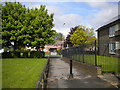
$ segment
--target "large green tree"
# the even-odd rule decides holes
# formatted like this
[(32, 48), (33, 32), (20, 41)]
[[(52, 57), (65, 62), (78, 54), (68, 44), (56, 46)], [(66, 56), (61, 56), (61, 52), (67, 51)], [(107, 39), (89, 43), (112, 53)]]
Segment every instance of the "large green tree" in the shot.
[(30, 37), (30, 36), (25, 34), (25, 32), (26, 30), (24, 25), (23, 22), (25, 20), (25, 16), (26, 10), (25, 6), (23, 6), (19, 3), (13, 2), (15, 3), (8, 2), (7, 1), (3, 7), (2, 5), (2, 46), (5, 48), (6, 47), (10, 48), (8, 47), (12, 47), (15, 49), (13, 50), (19, 49), (22, 44), (23, 46), (23, 41), (22, 43), (21, 39), (23, 40), (24, 38), (24, 40)]
[(36, 47), (37, 49), (37, 50), (41, 47), (42, 47), (46, 44), (52, 43), (53, 41), (53, 37), (56, 33), (56, 31), (51, 29), (53, 28), (54, 25), (53, 22), (53, 14), (48, 15), (50, 14), (48, 14), (48, 10), (44, 8), (46, 7), (43, 5), (41, 5), (39, 9), (35, 8), (36, 9), (31, 9), (29, 10), (28, 8), (27, 19), (25, 23), (27, 22), (28, 23), (27, 27), (29, 27), (30, 31), (30, 33), (29, 33), (32, 38), (30, 39), (31, 41), (29, 44), (29, 46)]
[(94, 31), (93, 30), (95, 29), (91, 28), (87, 28), (86, 26), (79, 25), (81, 26), (77, 27), (73, 34), (70, 36), (70, 40), (73, 44), (75, 46), (79, 46), (83, 44), (89, 44), (93, 43), (93, 42), (96, 38), (94, 35)]
[(53, 14), (48, 15), (48, 11), (47, 8), (46, 10), (44, 5), (41, 5), (39, 9), (35, 8), (36, 9), (26, 9), (22, 4), (14, 2), (15, 3), (8, 2), (7, 1), (3, 7), (2, 5), (2, 40), (3, 48), (7, 47), (8, 48), (12, 47), (15, 49), (13, 50), (20, 49), (21, 49), (21, 47), (29, 46), (38, 48), (36, 49), (38, 50), (41, 46), (42, 48), (45, 44), (52, 43), (53, 41), (53, 37), (55, 34), (56, 33), (55, 30), (52, 30), (53, 26), (54, 26), (53, 21)]

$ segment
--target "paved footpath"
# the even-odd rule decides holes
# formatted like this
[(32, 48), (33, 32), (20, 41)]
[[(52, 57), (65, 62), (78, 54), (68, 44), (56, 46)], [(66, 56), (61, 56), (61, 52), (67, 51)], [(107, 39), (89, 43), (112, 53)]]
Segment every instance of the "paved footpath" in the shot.
[(94, 68), (91, 67), (91, 68), (85, 66), (85, 64), (81, 64), (80, 62), (73, 62), (73, 79), (68, 79), (69, 77), (69, 60), (63, 59), (64, 58), (59, 58), (55, 57), (57, 58), (51, 58), (50, 61), (50, 69), (48, 78), (48, 82), (47, 87), (50, 88), (115, 88), (112, 85), (104, 81), (97, 77), (97, 75), (94, 69)]

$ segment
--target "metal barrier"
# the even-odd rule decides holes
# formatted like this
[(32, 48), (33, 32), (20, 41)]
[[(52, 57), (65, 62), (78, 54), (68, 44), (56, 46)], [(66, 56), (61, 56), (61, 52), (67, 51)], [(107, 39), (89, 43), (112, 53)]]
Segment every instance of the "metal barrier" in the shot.
[(99, 43), (99, 47), (103, 47), (102, 50), (98, 48), (97, 43), (96, 45), (96, 40), (93, 44), (89, 45), (90, 44), (84, 45), (82, 45), (80, 46), (67, 48), (62, 50), (62, 53), (63, 57), (70, 58), (68, 59), (78, 61), (80, 62), (89, 64), (94, 65), (98, 67), (101, 67), (102, 73), (113, 73), (120, 74), (120, 57), (116, 56), (120, 54), (117, 54), (117, 50), (116, 49), (116, 54), (110, 54), (109, 52), (109, 48), (110, 42), (105, 41), (101, 41), (101, 43)]
[(48, 75), (49, 70), (49, 66), (50, 58), (48, 58), (48, 60), (43, 70), (39, 80), (37, 83), (36, 88), (36, 90), (42, 90), (40, 89), (44, 90), (46, 88)]

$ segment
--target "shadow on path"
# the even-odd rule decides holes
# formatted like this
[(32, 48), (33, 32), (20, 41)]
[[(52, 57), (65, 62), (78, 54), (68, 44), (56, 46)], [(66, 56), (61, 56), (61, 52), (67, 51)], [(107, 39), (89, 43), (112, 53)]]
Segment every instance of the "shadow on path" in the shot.
[[(47, 88), (115, 88), (112, 85), (104, 81), (97, 77), (96, 71), (91, 67), (91, 68), (85, 66), (85, 64), (81, 64), (78, 62), (73, 62), (73, 74), (74, 78), (72, 79), (68, 79), (69, 75), (69, 60), (67, 60), (64, 58), (60, 58), (60, 55), (59, 57), (57, 56), (56, 58), (52, 56), (50, 59), (50, 69), (48, 79), (48, 83)], [(92, 70), (93, 72), (90, 71)]]

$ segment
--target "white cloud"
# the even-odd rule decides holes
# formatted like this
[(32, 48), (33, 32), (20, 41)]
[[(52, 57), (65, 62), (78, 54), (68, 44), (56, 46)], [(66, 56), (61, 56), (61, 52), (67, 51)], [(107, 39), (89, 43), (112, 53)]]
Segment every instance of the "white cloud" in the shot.
[(72, 26), (70, 27), (75, 26), (81, 24), (82, 19), (80, 15), (76, 14), (64, 14), (66, 15), (59, 16), (55, 16), (55, 21), (56, 27), (59, 27), (63, 26), (64, 23), (66, 24), (64, 25), (65, 27), (69, 27)]
[(46, 5), (46, 7), (48, 10), (49, 14), (52, 13), (54, 13), (56, 15), (63, 15), (63, 13), (60, 9), (59, 7), (50, 5)]
[[(48, 12), (49, 14), (54, 13), (56, 15), (62, 15), (64, 13), (61, 12), (59, 7), (51, 5), (46, 5), (46, 9), (48, 9)], [(25, 5), (31, 9), (34, 8), (40, 8), (40, 5), (42, 4), (34, 4), (30, 3), (30, 4)], [(44, 4), (43, 3), (43, 5), (44, 5)]]
[(69, 32), (71, 27), (74, 27), (81, 24), (82, 23), (81, 20), (82, 22), (81, 16), (80, 16), (77, 14), (65, 14), (67, 15), (58, 16), (60, 15), (56, 16), (55, 16), (54, 20), (55, 18), (54, 24), (55, 22), (55, 26), (54, 29), (58, 32), (60, 32), (63, 33), (66, 37), (68, 33)]
[(89, 5), (93, 6), (92, 7), (98, 8), (101, 10), (99, 12), (94, 14), (90, 16), (90, 20), (89, 23), (96, 28), (98, 28), (110, 21), (112, 18), (118, 15), (118, 6), (115, 4), (105, 2), (101, 3), (97, 3), (93, 2), (92, 4), (90, 1)]
[(60, 32), (61, 33), (66, 37), (68, 33), (70, 30), (69, 26), (68, 28), (60, 27), (62, 28), (58, 28), (60, 29), (54, 27), (53, 29), (55, 30), (59, 33)]
[(47, 5), (46, 9), (47, 8), (49, 12), (50, 13), (54, 13), (55, 14), (54, 17), (54, 21), (55, 27), (52, 29), (54, 29), (58, 32), (64, 33), (62, 34), (66, 36), (65, 37), (67, 36), (68, 32), (69, 32), (71, 27), (73, 27), (77, 25), (80, 25), (82, 22), (82, 17), (80, 15), (76, 14), (64, 14), (64, 9), (60, 7)]

